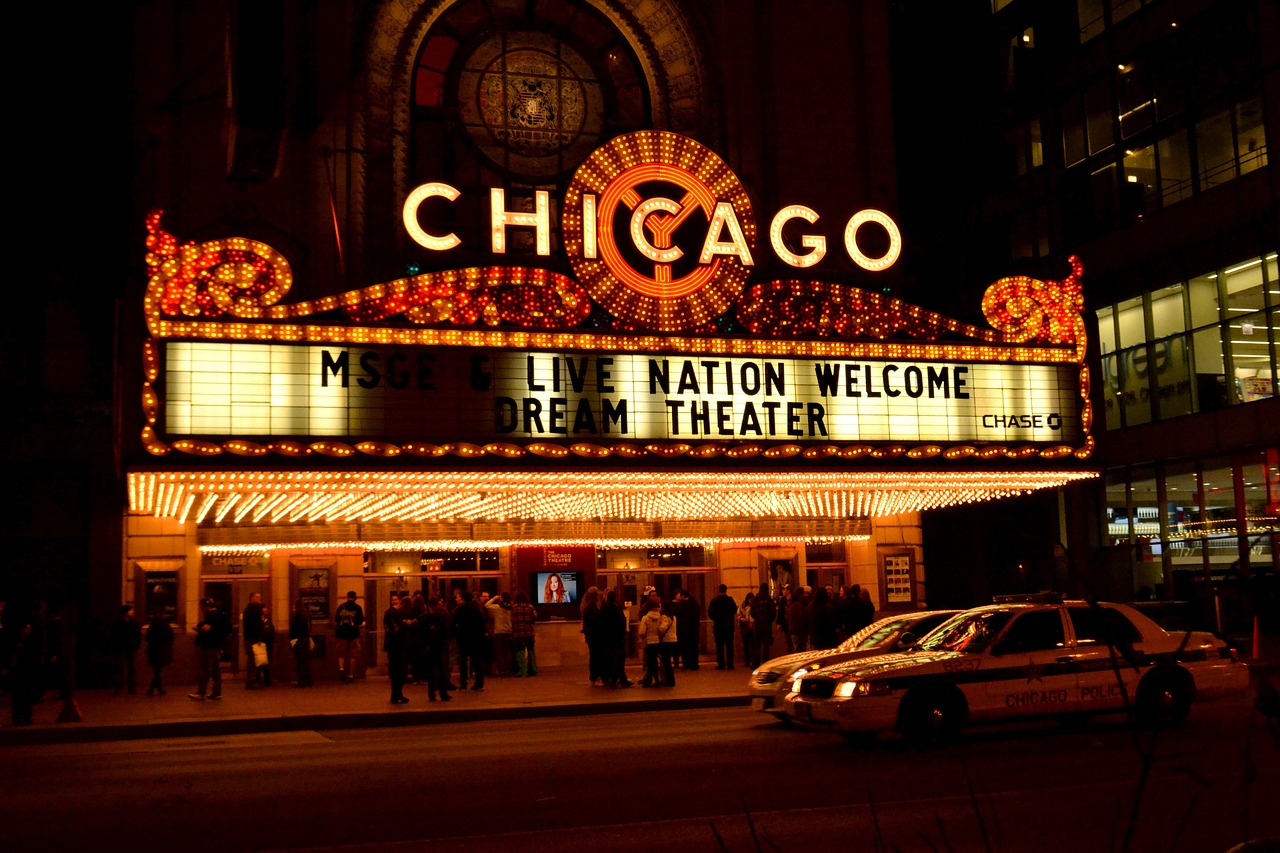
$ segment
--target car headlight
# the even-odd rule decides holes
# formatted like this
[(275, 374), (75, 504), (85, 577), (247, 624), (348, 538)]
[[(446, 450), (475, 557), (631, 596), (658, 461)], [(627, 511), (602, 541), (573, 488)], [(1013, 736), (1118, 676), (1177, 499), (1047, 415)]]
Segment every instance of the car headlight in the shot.
[(892, 692), (887, 682), (848, 680), (843, 682), (837, 687), (836, 695), (845, 698), (860, 696), (882, 695)]

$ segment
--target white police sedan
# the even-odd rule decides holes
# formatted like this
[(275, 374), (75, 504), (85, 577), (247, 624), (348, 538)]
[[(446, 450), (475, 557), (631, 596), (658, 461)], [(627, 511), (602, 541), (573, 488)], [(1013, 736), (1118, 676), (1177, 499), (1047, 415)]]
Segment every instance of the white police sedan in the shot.
[(1223, 641), (1204, 631), (1169, 633), (1131, 606), (1066, 600), (1045, 595), (997, 597), (996, 603), (964, 611), (941, 625), (911, 651), (853, 661), (797, 677), (782, 706), (790, 721), (834, 729), (851, 736), (895, 729), (920, 742), (944, 740), (969, 723), (1130, 711), (1145, 725), (1179, 725), (1194, 702), (1248, 689), (1249, 669)]
[(783, 700), (790, 691), (792, 681), (799, 676), (841, 663), (907, 649), (960, 610), (933, 610), (898, 614), (877, 620), (849, 637), (836, 648), (791, 654), (770, 659), (753, 671), (748, 682), (748, 690), (754, 710), (773, 714), (781, 719), (787, 718), (782, 706)]

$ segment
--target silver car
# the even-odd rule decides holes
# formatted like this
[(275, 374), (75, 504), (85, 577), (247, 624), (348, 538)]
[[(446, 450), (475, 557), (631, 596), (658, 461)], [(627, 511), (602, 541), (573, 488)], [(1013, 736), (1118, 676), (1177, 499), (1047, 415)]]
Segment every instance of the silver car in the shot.
[(775, 714), (780, 720), (787, 717), (781, 700), (793, 690), (792, 680), (808, 673), (837, 664), (906, 649), (960, 610), (933, 610), (898, 614), (875, 621), (847, 639), (836, 648), (790, 654), (770, 659), (752, 672), (747, 686), (754, 710)]

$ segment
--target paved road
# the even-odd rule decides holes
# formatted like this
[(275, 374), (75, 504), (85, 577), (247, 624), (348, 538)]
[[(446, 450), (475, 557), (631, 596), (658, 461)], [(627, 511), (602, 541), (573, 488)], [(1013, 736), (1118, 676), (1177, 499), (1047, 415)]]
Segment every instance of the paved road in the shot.
[[(1095, 722), (1069, 729), (1055, 723), (977, 731), (944, 750), (918, 752), (889, 737), (857, 749), (828, 734), (787, 729), (745, 709), (710, 710), (415, 727), (8, 748), (1, 751), (0, 807), (5, 849), (261, 850), (323, 847), (394, 850), (468, 850), (753, 850), (804, 851), (818, 849), (1103, 851), (1124, 849), (1142, 765), (1130, 733), (1119, 723)], [(1280, 746), (1251, 716), (1249, 696), (1198, 707), (1185, 728), (1161, 736), (1128, 850), (1225, 851), (1245, 835), (1280, 834)]]

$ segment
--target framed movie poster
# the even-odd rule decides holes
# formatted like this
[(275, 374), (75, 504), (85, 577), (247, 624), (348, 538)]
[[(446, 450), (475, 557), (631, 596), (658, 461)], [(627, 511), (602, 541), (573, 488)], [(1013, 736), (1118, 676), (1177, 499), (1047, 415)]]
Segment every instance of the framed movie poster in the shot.
[(908, 550), (886, 551), (881, 553), (881, 584), (884, 591), (884, 606), (888, 608), (906, 608), (914, 603), (914, 587), (913, 582), (914, 554)]
[(331, 616), (330, 600), (331, 594), (330, 590), (332, 573), (335, 563), (328, 561), (311, 565), (303, 565), (291, 561), (297, 590), (297, 596), (302, 599), (312, 625), (327, 625)]

